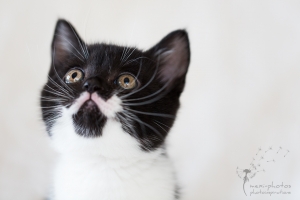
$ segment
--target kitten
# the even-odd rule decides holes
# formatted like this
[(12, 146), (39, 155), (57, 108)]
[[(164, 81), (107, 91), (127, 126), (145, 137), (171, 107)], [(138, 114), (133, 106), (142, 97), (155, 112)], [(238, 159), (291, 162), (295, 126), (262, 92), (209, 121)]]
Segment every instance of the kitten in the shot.
[(164, 146), (165, 139), (173, 124), (179, 105), (179, 98), (184, 88), (186, 74), (189, 66), (190, 54), (188, 35), (183, 29), (172, 32), (162, 39), (158, 44), (146, 51), (139, 50), (135, 48), (101, 43), (87, 45), (79, 36), (71, 24), (64, 20), (58, 20), (52, 44), (52, 61), (47, 82), (42, 91), (41, 103), (43, 119), (55, 149), (60, 153), (60, 158), (56, 168), (51, 199), (57, 200), (176, 200), (176, 183), (172, 166), (166, 154)]

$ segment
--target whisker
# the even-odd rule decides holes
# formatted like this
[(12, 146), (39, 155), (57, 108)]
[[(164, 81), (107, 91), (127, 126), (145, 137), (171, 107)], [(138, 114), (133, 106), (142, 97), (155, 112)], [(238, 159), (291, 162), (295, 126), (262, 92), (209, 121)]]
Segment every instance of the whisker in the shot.
[[(145, 127), (144, 125), (137, 121), (137, 123), (141, 126), (142, 130), (142, 133), (143, 137), (141, 138), (138, 137), (138, 135), (135, 130), (131, 128), (131, 132), (132, 130), (135, 134), (134, 137), (138, 140), (144, 141), (142, 142), (146, 145), (148, 146), (143, 146), (146, 150), (150, 151), (151, 149), (151, 142), (146, 138), (145, 137), (146, 132)], [(125, 121), (129, 123), (128, 120), (129, 119), (124, 118), (120, 115), (118, 116), (122, 118), (123, 118), (124, 122)], [(121, 113), (123, 114), (128, 118), (129, 118), (126, 113)], [(131, 126), (133, 125), (129, 124), (130, 127), (128, 128), (133, 127)], [(130, 119), (132, 122), (133, 120)], [(130, 114), (132, 113), (127, 113)], [(133, 117), (136, 118), (138, 117)]]
[(126, 47), (124, 47), (122, 53), (120, 60), (120, 63), (122, 63), (123, 57), (123, 55), (125, 51)]
[(53, 67), (57, 77), (58, 77), (58, 79), (62, 84), (63, 85), (70, 91), (73, 91), (73, 89), (72, 89), (67, 85), (66, 84), (60, 77), (58, 74), (54, 64), (55, 50), (55, 46), (53, 52), (53, 58), (52, 56), (53, 62)]
[(126, 116), (138, 122), (143, 124), (152, 130), (159, 136), (160, 136), (160, 137), (163, 141), (164, 138), (159, 131), (158, 131), (153, 127), (145, 122), (144, 122), (138, 118), (136, 118), (132, 117), (128, 115)]
[(73, 55), (83, 62), (85, 61), (83, 60), (79, 57), (72, 51), (70, 51)]
[(52, 100), (52, 99), (55, 100), (62, 100), (66, 101), (69, 99), (63, 98), (58, 97), (56, 98), (46, 96), (42, 97), (44, 96), (40, 96), (41, 99)]
[(88, 57), (87, 54), (84, 49), (78, 36), (75, 31), (73, 27), (69, 24), (69, 25), (77, 39), (78, 42), (84, 55), (85, 55), (85, 59), (89, 58)]
[(158, 122), (152, 121), (157, 125), (163, 130), (167, 133), (168, 131), (163, 128), (162, 126), (157, 123)]
[[(88, 19), (90, 16), (92, 7), (90, 7), (88, 14), (85, 20), (84, 30), (86, 30), (84, 32), (85, 40), (85, 42), (87, 37), (86, 36), (86, 32)], [(84, 43), (87, 54), (88, 58), (89, 56), (89, 51), (88, 53), (87, 45)]]
[(62, 106), (60, 105), (58, 106), (53, 106), (41, 107), (42, 108), (46, 109), (50, 108), (53, 109), (62, 108)]
[(60, 89), (66, 93), (69, 94), (69, 92), (72, 92), (70, 93), (74, 94), (73, 91), (69, 91), (70, 90), (65, 89), (56, 82), (48, 75), (48, 77), (49, 81), (53, 83), (55, 85)]
[(171, 127), (166, 125), (163, 123), (157, 120), (153, 120), (160, 124), (170, 129)]
[(146, 115), (155, 116), (164, 117), (171, 118), (175, 118), (175, 116), (173, 115), (161, 113), (157, 113), (145, 112), (135, 110), (127, 108), (124, 109), (137, 113)]
[[(123, 114), (132, 121), (135, 121), (132, 119), (139, 119), (140, 120), (137, 116), (132, 113), (129, 112), (124, 110), (122, 113)], [(136, 121), (140, 126), (142, 130), (142, 132), (141, 132), (143, 137), (145, 137), (146, 133), (146, 131), (145, 126), (137, 121)], [(130, 118), (131, 115), (132, 118)]]
[(54, 92), (58, 93), (56, 94), (61, 94), (63, 97), (65, 95), (71, 97), (71, 98), (73, 97), (68, 94), (69, 93), (64, 93), (54, 89), (47, 84), (45, 85)]
[(42, 89), (45, 91), (53, 94), (64, 98), (68, 98), (67, 97), (56, 92), (50, 91), (46, 89)]
[(135, 130), (134, 131), (133, 127), (126, 118), (123, 117), (119, 114), (117, 114), (117, 117), (121, 118), (124, 124), (122, 124), (126, 126), (126, 128), (131, 129), (127, 131), (130, 132), (131, 130), (133, 134), (134, 133), (136, 137), (137, 135), (137, 134)]
[(41, 101), (48, 102), (60, 102), (61, 103), (66, 102), (66, 101), (55, 99), (48, 100), (46, 99), (41, 99)]
[(121, 99), (123, 99), (142, 90), (148, 86), (153, 80), (157, 72), (158, 68), (158, 67), (157, 65), (155, 70), (154, 73), (150, 79), (147, 83), (147, 84), (144, 85), (144, 86), (137, 90), (135, 90), (128, 94), (122, 96)]
[(123, 62), (125, 57), (126, 57), (129, 50), (129, 47), (125, 47), (124, 52), (123, 58), (121, 60), (121, 64)]
[(164, 90), (168, 85), (168, 83), (166, 84), (161, 88), (157, 91), (156, 92), (144, 97), (133, 99), (128, 99), (123, 101), (134, 101), (146, 99), (150, 97), (155, 96), (157, 94), (158, 94)]
[(136, 49), (137, 48), (134, 48), (131, 53), (127, 56), (123, 62), (126, 62), (127, 60), (132, 54)]
[(134, 62), (139, 59), (149, 59), (150, 61), (150, 59), (144, 56), (142, 56), (140, 57), (126, 61), (126, 63), (124, 63), (121, 67), (125, 66), (133, 62)]

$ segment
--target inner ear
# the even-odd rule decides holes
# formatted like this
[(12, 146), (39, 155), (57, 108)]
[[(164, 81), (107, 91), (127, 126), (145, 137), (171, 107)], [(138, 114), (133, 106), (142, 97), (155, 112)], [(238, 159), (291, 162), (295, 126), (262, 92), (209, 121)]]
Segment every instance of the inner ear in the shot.
[(149, 50), (149, 52), (155, 58), (158, 69), (158, 77), (162, 83), (167, 84), (170, 88), (174, 83), (177, 79), (184, 80), (187, 72), (190, 60), (190, 52), (188, 35), (185, 30), (178, 30), (173, 32), (172, 32), (165, 37), (156, 45)]
[(57, 22), (53, 39), (52, 44), (52, 52), (54, 55), (54, 61), (64, 61), (64, 58), (65, 60), (67, 56), (73, 56), (82, 61), (86, 60), (88, 57), (88, 52), (87, 47), (74, 28), (70, 23), (65, 20), (60, 19)]

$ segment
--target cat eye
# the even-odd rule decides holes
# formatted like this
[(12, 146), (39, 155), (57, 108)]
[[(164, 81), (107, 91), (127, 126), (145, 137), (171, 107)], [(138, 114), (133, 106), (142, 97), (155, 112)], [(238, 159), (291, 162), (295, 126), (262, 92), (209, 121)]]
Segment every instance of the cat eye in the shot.
[(65, 76), (65, 82), (68, 83), (75, 83), (79, 81), (83, 78), (83, 72), (81, 70), (77, 69), (73, 69), (68, 72), (67, 73)]
[(118, 83), (122, 88), (127, 89), (131, 89), (135, 87), (136, 85), (136, 80), (134, 76), (127, 74), (123, 74), (125, 75), (121, 75), (118, 79)]

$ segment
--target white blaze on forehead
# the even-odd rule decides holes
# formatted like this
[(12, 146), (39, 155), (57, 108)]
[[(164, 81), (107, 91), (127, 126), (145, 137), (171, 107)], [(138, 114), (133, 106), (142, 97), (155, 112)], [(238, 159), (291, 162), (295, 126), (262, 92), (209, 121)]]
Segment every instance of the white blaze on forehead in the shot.
[(111, 118), (115, 117), (116, 113), (121, 111), (122, 109), (121, 103), (121, 99), (114, 95), (109, 99), (106, 101), (104, 100), (95, 93), (93, 93), (91, 97), (91, 98), (97, 105), (100, 110), (106, 117)]

